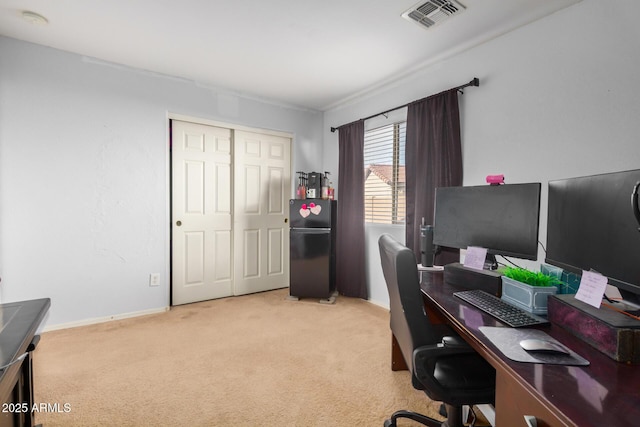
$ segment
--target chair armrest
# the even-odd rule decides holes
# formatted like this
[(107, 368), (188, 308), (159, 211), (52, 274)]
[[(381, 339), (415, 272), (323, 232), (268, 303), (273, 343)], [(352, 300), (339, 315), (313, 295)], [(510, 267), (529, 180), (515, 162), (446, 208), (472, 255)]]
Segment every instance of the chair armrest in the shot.
[(452, 348), (462, 348), (471, 349), (471, 346), (459, 336), (443, 336), (442, 339), (442, 343), (445, 347)]
[[(459, 354), (472, 354), (476, 351), (469, 345), (460, 338), (458, 342), (454, 337), (443, 337), (443, 342), (435, 345), (427, 345), (416, 348), (413, 353), (414, 368), (416, 366), (424, 365), (425, 361), (430, 364), (436, 359), (447, 356)], [(449, 340), (444, 341), (447, 338), (454, 338)]]

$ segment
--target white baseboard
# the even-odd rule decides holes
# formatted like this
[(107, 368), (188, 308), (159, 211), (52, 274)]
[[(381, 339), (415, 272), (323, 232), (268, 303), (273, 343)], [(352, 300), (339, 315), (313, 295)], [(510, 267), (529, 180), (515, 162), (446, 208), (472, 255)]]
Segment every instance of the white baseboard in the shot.
[(110, 321), (119, 320), (153, 314), (163, 313), (169, 311), (170, 307), (166, 307), (156, 308), (134, 312), (102, 317), (87, 319), (79, 321), (47, 326), (43, 328), (42, 332), (73, 328), (83, 326), (108, 322)]
[(388, 310), (390, 308), (388, 302), (382, 303), (384, 302), (382, 302), (369, 299), (367, 301), (372, 304)]

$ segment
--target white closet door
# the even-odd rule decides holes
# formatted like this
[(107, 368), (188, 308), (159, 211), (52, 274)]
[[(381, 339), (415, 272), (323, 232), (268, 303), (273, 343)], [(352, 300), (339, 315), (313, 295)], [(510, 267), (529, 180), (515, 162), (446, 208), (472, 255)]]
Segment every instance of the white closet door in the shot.
[(221, 128), (173, 120), (172, 125), (172, 303), (176, 305), (228, 296), (232, 294), (233, 261), (232, 256), (232, 142), (230, 129)]
[(235, 265), (234, 272), (234, 294), (238, 295), (280, 288), (289, 286), (289, 246), (288, 201), (291, 193), (290, 160), (290, 152), (291, 138), (244, 131), (235, 131), (234, 144), (234, 252)]

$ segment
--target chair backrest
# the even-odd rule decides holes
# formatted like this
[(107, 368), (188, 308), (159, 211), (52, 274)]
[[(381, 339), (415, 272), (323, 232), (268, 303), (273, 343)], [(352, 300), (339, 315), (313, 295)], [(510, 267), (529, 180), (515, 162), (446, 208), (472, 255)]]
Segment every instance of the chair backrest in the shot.
[(435, 331), (427, 316), (421, 291), (416, 260), (413, 251), (398, 242), (391, 235), (385, 234), (380, 237), (378, 241), (383, 272), (389, 295), (390, 303), (391, 329), (399, 345), (405, 361), (413, 375), (413, 353), (414, 349), (423, 345), (434, 344), (441, 342), (441, 335)]

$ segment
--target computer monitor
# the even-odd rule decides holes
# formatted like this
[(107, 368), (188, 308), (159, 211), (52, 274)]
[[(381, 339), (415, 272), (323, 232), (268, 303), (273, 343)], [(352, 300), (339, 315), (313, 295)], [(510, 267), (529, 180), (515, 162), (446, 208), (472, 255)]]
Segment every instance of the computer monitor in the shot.
[(433, 238), (434, 245), (463, 249), (469, 246), (476, 246), (486, 248), (489, 255), (501, 255), (533, 260), (537, 258), (541, 183), (525, 183), (521, 184), (489, 185), (458, 187), (442, 187), (436, 189)]
[(639, 232), (637, 197), (634, 202), (633, 193), (640, 182), (640, 169), (620, 172), (551, 181), (549, 183), (547, 234), (547, 252), (545, 262), (580, 275), (584, 271), (594, 270), (608, 277), (610, 284), (617, 287), (623, 292), (640, 295), (640, 230)]

